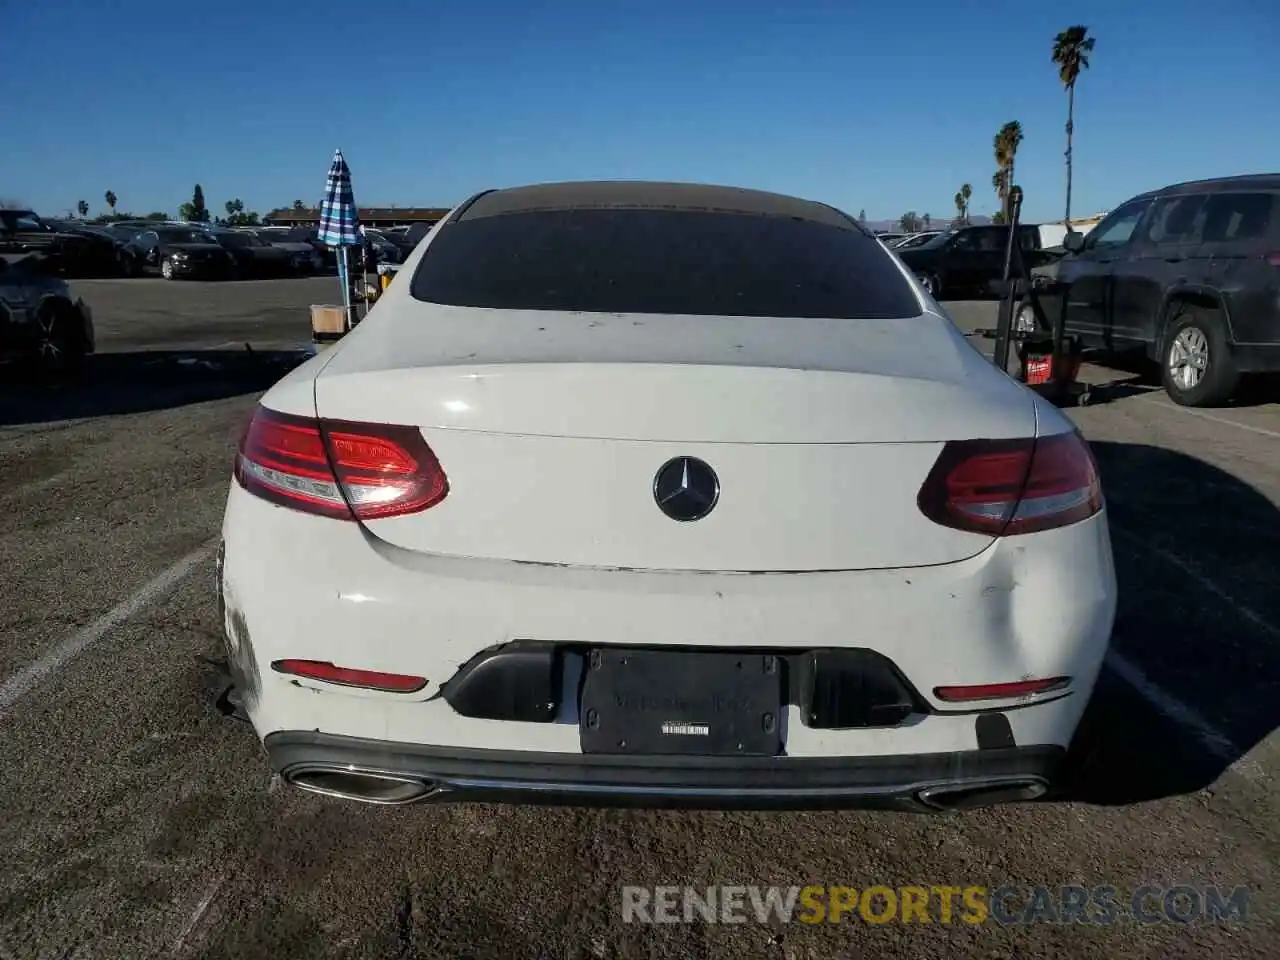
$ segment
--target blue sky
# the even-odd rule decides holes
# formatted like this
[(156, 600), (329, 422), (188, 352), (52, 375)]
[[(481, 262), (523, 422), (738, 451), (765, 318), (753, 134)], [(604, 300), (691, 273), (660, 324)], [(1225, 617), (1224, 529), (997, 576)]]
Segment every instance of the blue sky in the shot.
[(36, 3), (0, 2), (0, 117), (8, 134), (0, 158), (0, 195), (58, 216), (84, 198), (97, 213), (109, 187), (128, 212), (175, 211), (199, 181), (213, 210), (235, 196), (259, 212), (295, 200), (318, 201), (333, 149), (341, 146), (351, 165), (358, 203), (449, 206), (479, 189), (539, 181), (588, 178), (675, 179), (727, 183), (799, 194), (885, 220), (909, 210), (947, 217), (961, 182), (974, 185), (973, 213), (994, 211), (992, 138), (1003, 121), (1020, 119), (1026, 135), (1016, 167), (1031, 219), (1062, 217), (1065, 97), (1049, 58), (1053, 35), (1072, 23), (1086, 23), (1098, 40), (1092, 67), (1077, 87), (1074, 213), (1087, 214), (1169, 181), (1279, 169), (1280, 13), (1274, 0), (1123, 0), (1065, 5), (1003, 0), (824, 0), (696, 0), (517, 2), (217, 2), (42, 0)]

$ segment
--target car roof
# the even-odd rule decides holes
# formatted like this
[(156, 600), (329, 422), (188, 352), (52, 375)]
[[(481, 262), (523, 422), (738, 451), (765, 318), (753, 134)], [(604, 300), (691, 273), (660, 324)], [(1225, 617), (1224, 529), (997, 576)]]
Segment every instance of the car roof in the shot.
[(1173, 184), (1135, 196), (1132, 200), (1137, 200), (1166, 195), (1209, 193), (1222, 191), (1246, 189), (1251, 190), (1280, 190), (1280, 173), (1239, 175), (1225, 177), (1204, 179)]
[(506, 214), (539, 211), (563, 211), (577, 209), (658, 209), (680, 211), (716, 211), (808, 220), (845, 229), (861, 230), (853, 220), (828, 205), (785, 195), (741, 188), (691, 183), (635, 181), (582, 181), (576, 182), (549, 183), (493, 190), (479, 195), (460, 213), (459, 222)]

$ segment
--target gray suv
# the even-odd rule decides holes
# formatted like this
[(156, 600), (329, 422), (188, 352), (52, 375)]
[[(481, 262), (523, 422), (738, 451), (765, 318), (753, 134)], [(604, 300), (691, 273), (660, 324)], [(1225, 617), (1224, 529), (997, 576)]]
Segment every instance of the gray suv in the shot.
[[(1064, 244), (1069, 254), (1046, 270), (1037, 270), (1036, 285), (1049, 320), (1062, 311), (1066, 334), (1079, 338), (1084, 346), (1118, 354), (1138, 353), (1159, 364), (1163, 384), (1172, 401), (1187, 406), (1213, 406), (1231, 399), (1243, 374), (1280, 371), (1280, 173), (1188, 182), (1143, 194), (1122, 204), (1087, 235), (1069, 234)], [(1025, 326), (1027, 305), (1018, 318)]]

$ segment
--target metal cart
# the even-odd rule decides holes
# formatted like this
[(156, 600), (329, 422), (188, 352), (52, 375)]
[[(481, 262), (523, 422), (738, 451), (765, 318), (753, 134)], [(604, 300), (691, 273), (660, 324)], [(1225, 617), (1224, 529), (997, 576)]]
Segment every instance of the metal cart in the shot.
[[(1010, 193), (1010, 212), (1001, 291), (1002, 296), (995, 330), (979, 330), (978, 334), (995, 341), (993, 362), (1001, 370), (1008, 370), (1011, 345), (1015, 345), (1018, 360), (1017, 379), (1059, 406), (1088, 405), (1099, 388), (1077, 381), (1083, 360), (1083, 349), (1079, 340), (1065, 334), (1063, 310), (1055, 310), (1052, 322), (1048, 320), (1037, 289), (1032, 282), (1018, 237), (1023, 194), (1020, 187), (1015, 186)], [(1035, 318), (1034, 331), (1013, 330), (1013, 321), (1020, 299), (1031, 307)]]

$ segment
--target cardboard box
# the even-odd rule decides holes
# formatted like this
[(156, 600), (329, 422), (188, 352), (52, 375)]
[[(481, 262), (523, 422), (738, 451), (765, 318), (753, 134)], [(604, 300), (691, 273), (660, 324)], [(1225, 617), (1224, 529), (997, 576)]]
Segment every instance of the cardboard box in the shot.
[(311, 305), (311, 319), (313, 335), (341, 335), (347, 332), (347, 315), (344, 307), (331, 305)]

